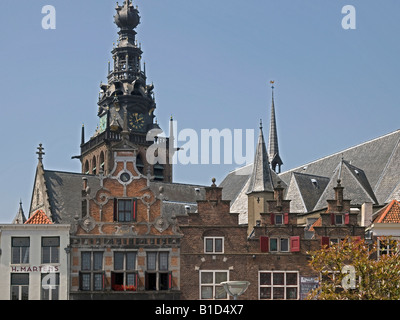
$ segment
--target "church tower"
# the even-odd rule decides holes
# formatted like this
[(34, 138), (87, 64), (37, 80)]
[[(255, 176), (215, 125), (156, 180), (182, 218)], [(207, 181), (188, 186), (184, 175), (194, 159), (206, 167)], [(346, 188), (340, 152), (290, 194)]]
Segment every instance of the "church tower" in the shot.
[(274, 187), (275, 183), (278, 179), (276, 175), (271, 170), (262, 128), (262, 122), (260, 121), (259, 135), (256, 150), (252, 172), (249, 179), (250, 179), (247, 191), (248, 203), (248, 234), (250, 234), (257, 223), (261, 218), (260, 213), (266, 212), (265, 204), (267, 200), (273, 200), (274, 194)]
[[(99, 126), (94, 135), (89, 140), (85, 142), (85, 130), (82, 126), (81, 151), (80, 159), (82, 166), (82, 173), (89, 174), (110, 173), (114, 164), (114, 152), (113, 147), (118, 145), (125, 138), (135, 147), (136, 165), (139, 171), (144, 175), (150, 174), (156, 180), (172, 182), (172, 166), (168, 161), (168, 156), (162, 161), (148, 163), (146, 155), (149, 147), (156, 143), (160, 146), (157, 150), (168, 155), (168, 139), (155, 137), (161, 130), (156, 121), (154, 113), (156, 106), (153, 84), (147, 84), (145, 65), (142, 61), (142, 50), (137, 41), (135, 28), (140, 24), (140, 18), (138, 8), (133, 6), (131, 0), (125, 0), (121, 6), (117, 4), (114, 20), (119, 29), (117, 42), (113, 47), (112, 54), (113, 64), (108, 63), (107, 84), (100, 84), (100, 91), (98, 105)], [(164, 158), (156, 155), (156, 159)]]

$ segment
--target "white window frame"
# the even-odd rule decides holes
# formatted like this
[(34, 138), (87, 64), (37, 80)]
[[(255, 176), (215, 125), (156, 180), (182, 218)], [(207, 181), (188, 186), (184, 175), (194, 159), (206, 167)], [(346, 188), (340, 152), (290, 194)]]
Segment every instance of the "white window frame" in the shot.
[[(226, 298), (222, 299), (217, 299), (216, 296), (216, 288), (221, 288), (225, 292), (224, 288), (219, 283), (215, 283), (215, 278), (216, 273), (226, 273), (226, 281), (229, 281), (229, 270), (200, 270), (199, 275), (199, 300), (229, 300), (230, 298), (228, 294), (226, 292)], [(202, 288), (204, 287), (212, 287), (212, 299), (203, 299), (202, 296)], [(202, 283), (202, 274), (204, 273), (213, 273), (213, 282), (211, 283)]]
[[(224, 254), (224, 237), (220, 237), (220, 236), (217, 237), (215, 236), (211, 237), (204, 237), (204, 253), (207, 254)], [(220, 252), (215, 251), (216, 246), (215, 245), (215, 241), (217, 240), (222, 240), (222, 251)], [(207, 251), (207, 240), (212, 240), (213, 244), (212, 245), (212, 251)]]
[[(274, 288), (283, 288), (284, 290), (283, 289), (284, 298), (282, 299), (274, 299), (277, 300), (299, 300), (300, 294), (300, 280), (299, 271), (293, 270), (280, 271), (278, 270), (261, 270), (258, 274), (258, 299), (261, 300), (274, 300), (273, 294)], [(296, 280), (297, 284), (295, 285), (290, 285), (286, 284), (286, 274), (288, 274), (289, 273), (295, 273), (296, 275)], [(271, 275), (271, 283), (268, 285), (261, 285), (261, 274), (263, 274), (264, 273), (270, 273)], [(274, 284), (273, 281), (274, 280), (273, 275), (279, 273), (283, 273), (284, 275), (284, 283), (282, 284)], [(261, 296), (261, 288), (270, 288), (271, 290), (271, 298), (269, 299), (262, 299)], [(297, 292), (296, 299), (287, 299), (287, 289), (289, 288), (297, 288)]]
[(377, 245), (378, 251), (377, 259), (380, 259), (381, 256), (386, 255), (389, 253), (398, 252), (400, 249), (400, 241), (398, 237), (394, 237), (389, 240), (395, 241), (395, 246), (391, 248), (389, 244), (386, 245), (385, 248), (381, 247), (381, 239), (378, 238), (378, 247)]
[(330, 245), (339, 245), (343, 240), (344, 242), (345, 238), (337, 238), (331, 237), (333, 238), (329, 238), (329, 241)]

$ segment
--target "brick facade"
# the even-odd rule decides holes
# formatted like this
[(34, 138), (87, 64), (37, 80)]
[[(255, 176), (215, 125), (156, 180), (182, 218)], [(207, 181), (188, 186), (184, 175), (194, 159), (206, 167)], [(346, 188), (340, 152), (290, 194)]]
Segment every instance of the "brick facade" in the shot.
[[(307, 292), (319, 276), (309, 267), (309, 256), (307, 252), (321, 248), (322, 230), (332, 236), (344, 237), (348, 235), (363, 236), (364, 228), (357, 226), (357, 216), (351, 216), (347, 224), (339, 225), (333, 225), (324, 217), (329, 217), (333, 214), (349, 212), (349, 201), (339, 200), (342, 205), (339, 212), (337, 199), (330, 201), (328, 211), (321, 215), (323, 219), (321, 227), (317, 227), (313, 237), (306, 236), (305, 227), (297, 224), (297, 214), (290, 212), (290, 200), (283, 200), (283, 188), (277, 187), (272, 200), (265, 200), (266, 212), (260, 213), (260, 219), (249, 237), (247, 233), (247, 226), (238, 225), (238, 215), (230, 212), (229, 207), (229, 201), (222, 200), (222, 189), (215, 186), (206, 188), (206, 200), (198, 202), (198, 212), (189, 214), (185, 217), (178, 217), (179, 227), (183, 235), (181, 243), (181, 298), (186, 300), (225, 298), (224, 292), (218, 284), (222, 281), (231, 280), (249, 281), (250, 285), (241, 298), (246, 300), (269, 299), (304, 299)], [(216, 250), (212, 250), (213, 240), (216, 249), (218, 241), (222, 241), (222, 245)]]
[(98, 174), (98, 184), (92, 185), (84, 178), (82, 182), (82, 219), (77, 219), (71, 238), (71, 299), (179, 299), (180, 235), (174, 231), (174, 224), (166, 221), (161, 212), (161, 202), (149, 188), (149, 179), (140, 175), (135, 165), (136, 149), (116, 150), (113, 156), (115, 162), (112, 170), (109, 175)]

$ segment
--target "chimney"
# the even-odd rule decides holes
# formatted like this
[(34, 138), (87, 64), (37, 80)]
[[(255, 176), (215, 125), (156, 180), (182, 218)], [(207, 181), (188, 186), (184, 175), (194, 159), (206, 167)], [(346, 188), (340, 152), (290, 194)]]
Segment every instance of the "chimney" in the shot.
[(337, 185), (334, 189), (335, 191), (335, 195), (336, 205), (337, 207), (340, 212), (343, 207), (343, 189), (344, 189), (341, 185), (341, 181), (339, 178), (337, 181)]
[(373, 203), (371, 202), (365, 202), (361, 207), (361, 221), (360, 225), (363, 227), (368, 227), (371, 223), (373, 212)]
[(211, 187), (207, 187), (205, 188), (206, 192), (206, 200), (221, 201), (222, 199), (222, 188), (216, 186), (215, 181), (216, 183), (216, 179), (214, 178), (213, 177)]
[(276, 207), (278, 208), (282, 208), (283, 195), (283, 191), (284, 189), (285, 188), (281, 187), (281, 181), (278, 181), (278, 186), (274, 188), (274, 198), (276, 201)]

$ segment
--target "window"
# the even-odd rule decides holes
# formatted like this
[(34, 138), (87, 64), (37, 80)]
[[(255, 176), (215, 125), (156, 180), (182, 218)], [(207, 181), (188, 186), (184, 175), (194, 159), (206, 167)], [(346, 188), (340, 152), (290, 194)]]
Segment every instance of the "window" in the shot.
[(154, 165), (154, 180), (157, 180), (162, 181), (164, 178), (164, 167), (158, 163)]
[(84, 167), (84, 174), (89, 174), (90, 173), (89, 170), (89, 162), (86, 160)]
[(114, 221), (123, 222), (127, 222), (136, 221), (137, 204), (137, 200), (135, 199), (114, 199)]
[(123, 252), (116, 251), (114, 254), (114, 271), (111, 275), (112, 286), (112, 290), (119, 291), (137, 291), (137, 283), (136, 260), (136, 252), (127, 251)]
[(103, 252), (97, 251), (99, 252), (93, 251), (95, 252), (81, 252), (81, 261), (80, 284), (80, 289), (84, 291), (99, 291), (104, 289), (104, 282), (103, 259)]
[(84, 218), (87, 214), (87, 200), (85, 199), (83, 199), (82, 202), (81, 218)]
[(58, 300), (59, 298), (59, 292), (60, 278), (59, 273), (49, 273), (47, 274), (42, 274), (41, 277), (41, 300)]
[(227, 293), (223, 287), (219, 283), (229, 280), (228, 271), (200, 271), (200, 299), (228, 299)]
[(103, 171), (104, 173), (104, 166), (105, 160), (104, 154), (103, 150), (100, 154), (100, 171)]
[(12, 264), (28, 264), (29, 262), (30, 237), (13, 237), (12, 240)]
[(270, 216), (271, 221), (271, 225), (285, 225), (289, 224), (289, 213), (279, 214), (271, 213)]
[(340, 225), (344, 224), (343, 222), (344, 218), (343, 220), (343, 215), (339, 214), (336, 214), (335, 217), (335, 223), (336, 225)]
[(28, 300), (29, 296), (29, 274), (15, 273), (17, 274), (11, 274), (11, 300)]
[(379, 243), (379, 250), (378, 252), (380, 257), (382, 255), (393, 254), (397, 253), (399, 249), (397, 240), (389, 239), (384, 239), (380, 238), (382, 239), (378, 239)]
[(140, 155), (138, 155), (136, 159), (136, 168), (138, 169), (139, 173), (143, 174), (144, 172), (144, 164)]
[(259, 299), (276, 300), (294, 300), (298, 299), (299, 289), (299, 277), (297, 271), (259, 271)]
[(60, 238), (58, 237), (43, 237), (42, 240), (42, 263), (59, 263)]
[(289, 238), (270, 238), (269, 251), (272, 252), (289, 252)]
[(343, 214), (337, 214), (331, 213), (331, 224), (334, 225), (348, 225), (350, 222), (350, 217), (349, 213)]
[(168, 290), (172, 288), (172, 274), (169, 270), (169, 252), (147, 252), (147, 270), (145, 274), (145, 286), (146, 290)]
[(205, 253), (224, 253), (224, 238), (222, 237), (205, 237), (204, 239), (204, 243)]
[(330, 244), (337, 245), (341, 242), (345, 240), (344, 238), (329, 238), (329, 240)]
[(92, 164), (92, 174), (95, 175), (96, 175), (96, 169), (97, 171), (96, 163), (96, 159), (97, 158), (93, 157)]

